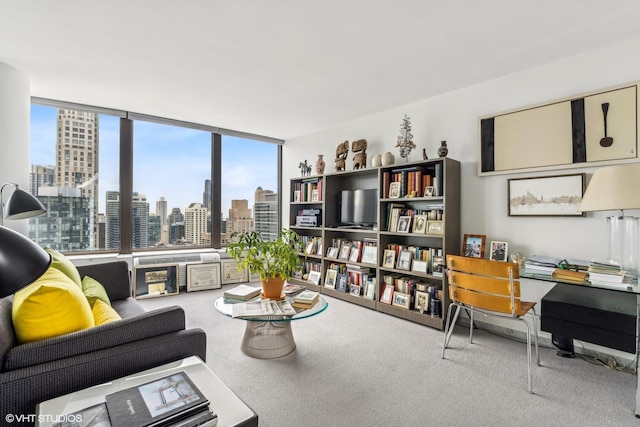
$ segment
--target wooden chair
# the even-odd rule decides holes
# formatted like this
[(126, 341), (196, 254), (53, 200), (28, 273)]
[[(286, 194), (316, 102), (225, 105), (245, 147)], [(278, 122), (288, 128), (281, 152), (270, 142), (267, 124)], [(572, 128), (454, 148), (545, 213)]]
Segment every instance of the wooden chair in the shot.
[[(520, 296), (519, 269), (516, 263), (489, 260), (451, 255), (447, 255), (447, 271), (450, 297), (451, 301), (446, 322), (442, 359), (449, 342), (453, 329), (462, 308), (468, 311), (470, 318), (470, 330), (469, 337), (472, 344), (474, 313), (521, 321), (526, 325), (527, 335), (528, 389), (532, 394), (531, 353), (531, 326), (524, 316), (528, 313), (532, 315), (537, 364), (540, 365), (538, 349), (538, 338), (536, 325), (535, 302), (529, 302), (521, 301)], [(456, 307), (451, 321), (451, 308)]]

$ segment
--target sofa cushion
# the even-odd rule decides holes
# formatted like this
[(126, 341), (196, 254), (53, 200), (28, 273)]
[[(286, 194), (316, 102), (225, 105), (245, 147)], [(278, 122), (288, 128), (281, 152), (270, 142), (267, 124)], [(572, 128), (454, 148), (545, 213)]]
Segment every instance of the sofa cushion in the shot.
[(37, 281), (15, 293), (12, 309), (12, 320), (17, 339), (21, 343), (31, 342), (93, 327), (94, 321), (89, 303), (79, 287), (66, 275), (56, 268), (49, 268)]
[(84, 276), (82, 280), (82, 290), (84, 294), (89, 302), (91, 307), (93, 308), (97, 300), (101, 301), (111, 307), (111, 303), (105, 289), (100, 282), (88, 276)]
[(44, 249), (51, 255), (52, 259), (51, 267), (53, 267), (59, 270), (69, 277), (79, 288), (82, 288), (81, 277), (76, 267), (66, 256), (59, 252), (53, 249), (49, 248)]
[(92, 313), (94, 318), (95, 326), (97, 326), (119, 320), (121, 320), (121, 318), (117, 312), (109, 305), (105, 303), (102, 300), (96, 299), (92, 309)]

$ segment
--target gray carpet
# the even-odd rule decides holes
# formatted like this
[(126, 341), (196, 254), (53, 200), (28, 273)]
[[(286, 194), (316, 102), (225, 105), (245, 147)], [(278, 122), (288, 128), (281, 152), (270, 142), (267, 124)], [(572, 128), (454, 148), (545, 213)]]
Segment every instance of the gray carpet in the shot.
[(640, 421), (634, 417), (636, 376), (593, 364), (579, 358), (569, 359), (558, 357), (553, 349), (541, 348), (541, 366), (533, 367), (533, 396), (527, 392), (526, 350), (524, 344), (480, 330), (474, 333), (474, 344), (468, 344), (468, 329), (460, 327), (456, 329), (445, 359), (441, 359), (443, 332), (331, 298), (326, 311), (314, 317), (293, 322), (293, 330), (298, 348), (292, 353), (279, 359), (264, 360), (247, 357), (240, 350), (245, 321), (224, 317), (214, 309), (214, 302), (226, 287), (221, 290), (201, 291), (140, 301), (147, 310), (169, 305), (181, 305), (187, 313), (187, 327), (201, 327), (208, 333), (207, 365), (258, 414), (261, 426), (552, 426), (640, 426)]

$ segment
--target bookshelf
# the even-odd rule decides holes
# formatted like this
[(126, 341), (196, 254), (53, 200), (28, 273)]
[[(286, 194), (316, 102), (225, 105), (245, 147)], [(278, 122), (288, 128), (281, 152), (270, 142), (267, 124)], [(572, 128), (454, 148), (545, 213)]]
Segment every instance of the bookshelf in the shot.
[[(292, 278), (292, 282), (301, 284), (327, 295), (411, 321), (443, 330), (449, 299), (446, 278), (438, 269), (438, 261), (434, 272), (434, 259), (447, 253), (458, 253), (460, 246), (460, 162), (449, 158), (439, 158), (423, 161), (397, 164), (383, 167), (331, 173), (320, 176), (291, 178), (290, 227), (307, 241), (321, 242), (321, 251), (309, 254), (300, 254), (309, 268), (319, 270), (322, 278), (317, 286), (300, 277)], [(341, 225), (341, 202), (343, 190), (376, 190), (366, 196), (376, 198), (373, 208), (376, 212), (377, 226), (369, 228), (346, 228)], [(368, 284), (360, 282), (361, 288), (359, 295), (341, 291), (336, 288), (324, 286), (327, 271), (336, 269), (337, 280), (341, 272), (356, 281), (375, 279), (374, 296), (364, 294)], [(386, 284), (392, 283), (397, 290), (410, 294), (410, 304), (408, 308), (379, 301)], [(415, 290), (439, 297), (439, 308), (432, 314), (429, 306), (424, 313), (414, 309)], [(411, 251), (408, 267), (406, 263), (397, 264), (401, 250)], [(394, 250), (394, 264), (385, 263), (384, 249)], [(299, 220), (298, 216), (315, 215), (318, 210), (320, 218)], [(376, 250), (369, 249), (363, 261), (365, 246), (375, 246)], [(328, 254), (329, 248), (340, 246), (334, 254)], [(409, 224), (408, 228), (397, 227), (400, 222)], [(313, 191), (317, 186), (319, 190), (314, 197)], [(432, 188), (424, 194), (427, 186)], [(403, 253), (403, 260), (409, 255)], [(353, 247), (359, 248), (354, 254)], [(351, 244), (348, 250), (343, 248)]]

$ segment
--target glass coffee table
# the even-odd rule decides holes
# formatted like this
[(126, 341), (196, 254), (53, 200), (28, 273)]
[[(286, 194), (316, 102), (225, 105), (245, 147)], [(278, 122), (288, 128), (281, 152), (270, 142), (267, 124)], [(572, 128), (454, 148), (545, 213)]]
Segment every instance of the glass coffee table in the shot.
[[(314, 316), (322, 312), (327, 308), (328, 304), (327, 300), (320, 294), (318, 302), (312, 308), (300, 311), (296, 315), (283, 318), (279, 316), (267, 316), (255, 318), (236, 318), (234, 319), (246, 321), (246, 326), (243, 340), (241, 346), (241, 350), (247, 355), (251, 357), (265, 359), (282, 357), (292, 352), (296, 346), (291, 327), (292, 322)], [(225, 315), (231, 318), (233, 304), (224, 303), (224, 298), (221, 297), (215, 301), (215, 306), (216, 310)], [(293, 297), (286, 297), (286, 301), (293, 302)]]

